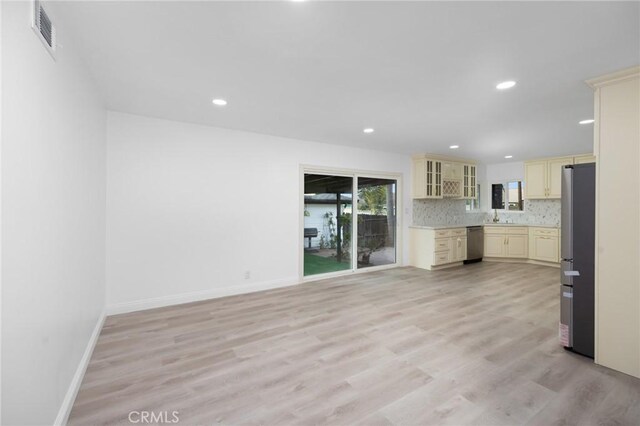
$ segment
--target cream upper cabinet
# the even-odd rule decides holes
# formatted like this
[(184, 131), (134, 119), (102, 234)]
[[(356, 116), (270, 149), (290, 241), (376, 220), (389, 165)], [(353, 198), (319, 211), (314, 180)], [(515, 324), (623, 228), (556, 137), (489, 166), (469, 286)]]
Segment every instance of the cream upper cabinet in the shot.
[(588, 154), (586, 155), (582, 155), (574, 157), (574, 164), (595, 163), (596, 163), (596, 158), (594, 155)]
[(463, 187), (463, 198), (468, 199), (477, 199), (476, 165), (465, 164), (462, 165)]
[(548, 181), (547, 198), (561, 198), (561, 190), (562, 174), (562, 170), (564, 166), (573, 164), (573, 157), (564, 157), (562, 158), (552, 159), (548, 161)]
[(442, 198), (442, 162), (437, 160), (428, 159), (426, 160), (427, 188), (427, 198)]
[(525, 162), (525, 198), (530, 199), (554, 199), (561, 198), (561, 184), (562, 168), (566, 165), (573, 165), (574, 157), (561, 157), (554, 158)]
[(427, 154), (413, 156), (413, 175), (412, 198), (417, 199), (466, 198), (476, 198), (476, 165), (467, 163), (470, 160), (462, 160), (456, 161), (452, 158), (442, 157)]
[(546, 191), (547, 161), (536, 161), (534, 162), (525, 162), (525, 193), (524, 198), (531, 199), (542, 198), (546, 198)]
[(426, 180), (425, 159), (419, 158), (414, 158), (412, 162), (412, 198), (417, 199), (426, 198)]
[(442, 198), (442, 165), (441, 161), (427, 158), (413, 158), (413, 177), (412, 194), (414, 199), (435, 198)]
[(462, 164), (454, 162), (442, 162), (443, 176), (444, 179), (453, 180), (462, 180)]
[(442, 198), (442, 162), (438, 160), (426, 158), (413, 158), (413, 183), (412, 194), (414, 199), (435, 198)]
[(449, 161), (442, 161), (442, 196), (448, 198), (454, 198), (458, 199), (462, 197), (463, 193), (462, 176), (463, 170), (463, 166), (461, 163)]
[(463, 165), (460, 163), (454, 163), (454, 164), (452, 168), (453, 174), (452, 172), (452, 177), (458, 180), (462, 180), (463, 174)]

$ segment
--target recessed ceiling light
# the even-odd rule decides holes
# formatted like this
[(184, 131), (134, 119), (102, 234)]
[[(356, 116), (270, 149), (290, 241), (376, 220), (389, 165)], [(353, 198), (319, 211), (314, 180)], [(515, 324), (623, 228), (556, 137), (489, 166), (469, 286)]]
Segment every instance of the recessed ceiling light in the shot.
[(517, 84), (516, 83), (515, 81), (506, 81), (499, 83), (496, 87), (497, 89), (502, 90), (508, 89), (513, 87)]
[(506, 159), (510, 159), (514, 156), (510, 155), (505, 155), (504, 159), (505, 158)]
[(374, 129), (372, 128), (367, 128), (363, 129), (363, 132), (367, 134), (373, 133), (374, 131)]
[(213, 99), (212, 102), (215, 105), (219, 106), (223, 106), (227, 105), (227, 101), (223, 99), (219, 99)]
[(451, 149), (457, 149), (460, 147), (457, 145), (452, 145), (448, 147)]
[(583, 120), (578, 123), (580, 124), (589, 124), (594, 123), (595, 120), (593, 119), (585, 119), (587, 120)]

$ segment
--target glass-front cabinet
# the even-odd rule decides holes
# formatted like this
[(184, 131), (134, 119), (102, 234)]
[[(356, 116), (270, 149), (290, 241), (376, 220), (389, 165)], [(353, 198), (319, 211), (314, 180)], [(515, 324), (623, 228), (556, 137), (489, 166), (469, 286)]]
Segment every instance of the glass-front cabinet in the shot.
[(413, 179), (412, 194), (414, 199), (439, 198), (443, 197), (442, 189), (443, 171), (442, 161), (435, 159), (420, 157), (413, 158)]
[[(412, 197), (415, 199), (439, 199), (443, 198), (472, 199), (477, 199), (477, 188), (476, 165), (468, 163), (464, 160), (426, 154), (413, 156), (413, 174)], [(445, 191), (445, 184), (448, 189)]]
[(477, 199), (476, 166), (469, 164), (463, 164), (463, 198), (468, 199)]

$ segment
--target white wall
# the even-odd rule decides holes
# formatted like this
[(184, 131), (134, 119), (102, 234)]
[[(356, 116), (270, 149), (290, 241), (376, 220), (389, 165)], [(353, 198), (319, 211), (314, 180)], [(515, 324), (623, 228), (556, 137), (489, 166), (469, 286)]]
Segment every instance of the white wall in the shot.
[[(110, 112), (108, 116), (107, 255), (107, 299), (112, 312), (129, 310), (271, 287), (298, 282), (299, 254), (299, 217), (300, 164), (404, 173), (404, 229), (410, 224), (410, 156), (281, 138)], [(251, 279), (245, 280), (245, 271), (251, 271)]]
[(1, 387), (2, 379), (2, 329), (1, 325), (2, 311), (2, 252), (2, 172), (2, 124), (3, 120), (2, 107), (3, 103), (1, 99), (2, 91), (2, 73), (3, 67), (2, 62), (3, 54), (2, 56), (3, 36), (3, 2), (0, 0), (0, 423), (2, 423), (2, 385)]
[(81, 62), (74, 52), (73, 42), (61, 28), (57, 36), (63, 46), (54, 62), (30, 27), (31, 2), (2, 2), (2, 156), (1, 160), (2, 232), (2, 424), (52, 424), (72, 394), (77, 371), (103, 310), (105, 297), (105, 204), (106, 168), (105, 149), (106, 113)]

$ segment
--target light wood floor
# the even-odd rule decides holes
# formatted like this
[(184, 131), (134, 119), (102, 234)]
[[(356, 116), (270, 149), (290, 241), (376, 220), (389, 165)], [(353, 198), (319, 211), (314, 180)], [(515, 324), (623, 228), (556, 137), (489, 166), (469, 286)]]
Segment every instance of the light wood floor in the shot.
[(180, 424), (347, 425), (425, 424), (536, 425), (640, 425), (640, 380), (594, 365), (590, 360), (563, 350), (556, 341), (559, 310), (558, 269), (539, 266), (487, 262), (435, 272), (404, 268), (328, 280), (281, 289), (111, 317), (107, 318), (69, 420), (71, 424), (128, 424), (129, 411), (179, 411)]

